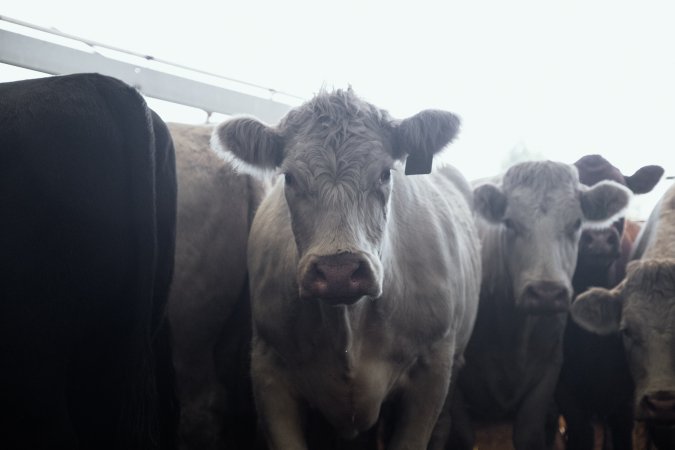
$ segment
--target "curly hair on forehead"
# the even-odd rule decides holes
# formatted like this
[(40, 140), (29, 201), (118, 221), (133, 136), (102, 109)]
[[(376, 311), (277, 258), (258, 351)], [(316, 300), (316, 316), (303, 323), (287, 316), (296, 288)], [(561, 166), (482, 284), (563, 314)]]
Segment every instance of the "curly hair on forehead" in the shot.
[(321, 139), (324, 144), (333, 148), (338, 148), (349, 138), (355, 136), (370, 137), (373, 131), (386, 132), (392, 128), (392, 119), (387, 111), (380, 109), (358, 97), (351, 88), (344, 90), (340, 89), (330, 92), (323, 90), (310, 100), (289, 112), (283, 120), (279, 123), (278, 128), (282, 135), (287, 136), (294, 135), (298, 138)]
[(578, 174), (575, 167), (568, 164), (551, 161), (529, 161), (514, 165), (508, 169), (503, 179), (503, 185), (506, 190), (519, 186), (525, 186), (533, 188), (538, 191), (547, 191), (567, 185), (577, 186), (578, 182)]
[(675, 297), (675, 259), (664, 258), (662, 259), (654, 259), (638, 260), (630, 262), (627, 268), (626, 284), (624, 289), (631, 291), (638, 291), (643, 292), (646, 290), (651, 293), (663, 296)]

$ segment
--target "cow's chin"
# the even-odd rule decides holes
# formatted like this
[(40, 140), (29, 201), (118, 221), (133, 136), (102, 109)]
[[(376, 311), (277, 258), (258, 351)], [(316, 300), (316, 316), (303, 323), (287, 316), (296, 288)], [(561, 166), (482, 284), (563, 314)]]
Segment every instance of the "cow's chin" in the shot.
[(570, 303), (569, 300), (542, 300), (526, 297), (520, 299), (520, 301), (516, 303), (516, 308), (523, 313), (531, 315), (554, 315), (568, 312)]
[(352, 305), (364, 299), (369, 296), (362, 295), (364, 296), (352, 297), (337, 297), (319, 298), (318, 300), (323, 302), (331, 306), (341, 306), (345, 305), (347, 306)]

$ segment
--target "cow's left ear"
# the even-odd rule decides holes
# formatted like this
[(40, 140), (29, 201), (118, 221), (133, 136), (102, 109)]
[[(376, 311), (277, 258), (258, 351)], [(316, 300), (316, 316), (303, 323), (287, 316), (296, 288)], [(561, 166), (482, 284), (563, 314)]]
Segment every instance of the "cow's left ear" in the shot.
[(403, 120), (395, 126), (395, 158), (402, 158), (407, 154), (405, 171), (406, 175), (419, 174), (427, 174), (431, 172), (433, 156), (449, 144), (458, 133), (460, 120), (457, 116), (449, 112), (438, 110), (424, 110), (413, 116)]
[(638, 169), (632, 176), (624, 176), (627, 185), (634, 194), (642, 194), (650, 192), (659, 181), (664, 174), (664, 170), (661, 166), (655, 165), (649, 165)]
[(577, 297), (571, 306), (570, 313), (572, 318), (576, 323), (587, 331), (601, 335), (607, 335), (619, 331), (620, 325), (623, 302), (622, 301), (621, 286), (611, 291), (603, 288), (592, 288)]
[(581, 209), (586, 220), (593, 222), (611, 222), (627, 208), (631, 197), (631, 192), (625, 187), (613, 181), (606, 180), (598, 183), (589, 188), (583, 187), (580, 194)]

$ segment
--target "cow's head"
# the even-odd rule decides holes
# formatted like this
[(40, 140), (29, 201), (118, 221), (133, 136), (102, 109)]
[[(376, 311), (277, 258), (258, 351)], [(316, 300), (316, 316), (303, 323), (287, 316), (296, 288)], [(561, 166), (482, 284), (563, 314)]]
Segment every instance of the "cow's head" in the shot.
[(474, 189), (474, 199), (477, 212), (488, 221), (500, 227), (498, 238), (501, 242), (497, 246), (503, 253), (499, 259), (505, 261), (506, 276), (511, 280), (516, 306), (525, 311), (535, 313), (554, 313), (567, 311), (572, 295), (571, 278), (575, 268), (578, 244), (582, 226), (587, 222), (596, 223), (611, 220), (627, 206), (630, 196), (629, 190), (611, 181), (600, 182), (591, 188), (580, 185), (575, 167), (570, 165), (548, 161), (522, 163), (511, 167), (502, 178), (501, 186), (486, 183)]
[(635, 385), (635, 412), (638, 419), (675, 424), (675, 259), (633, 261), (628, 266), (626, 279), (613, 290), (594, 288), (580, 295), (571, 307), (571, 317), (584, 329), (602, 335), (621, 332), (629, 366)]
[(301, 298), (319, 298), (335, 304), (350, 304), (365, 296), (378, 297), (382, 292), (383, 270), (380, 256), (386, 231), (389, 212), (389, 199), (393, 189), (392, 171), (397, 161), (408, 160), (407, 170), (412, 165), (430, 167), (431, 158), (454, 138), (459, 128), (459, 119), (448, 111), (426, 110), (402, 121), (393, 120), (387, 113), (360, 99), (350, 90), (320, 94), (305, 104), (293, 110), (274, 128), (253, 119), (239, 118), (223, 123), (214, 131), (214, 141), (248, 165), (283, 174), (283, 187), (298, 255), (297, 281)]
[[(659, 181), (665, 171), (661, 166), (653, 165), (645, 166), (639, 169), (632, 175), (623, 175), (621, 171), (600, 155), (585, 155), (573, 164), (578, 168), (580, 182), (587, 186), (592, 186), (602, 181), (611, 180), (627, 187), (635, 194), (642, 194), (650, 192)], [(625, 221), (621, 218), (612, 223), (609, 227), (589, 228), (583, 230), (580, 242), (577, 266), (579, 270), (589, 271), (600, 270), (607, 270), (612, 263), (619, 258), (621, 250), (621, 240)]]

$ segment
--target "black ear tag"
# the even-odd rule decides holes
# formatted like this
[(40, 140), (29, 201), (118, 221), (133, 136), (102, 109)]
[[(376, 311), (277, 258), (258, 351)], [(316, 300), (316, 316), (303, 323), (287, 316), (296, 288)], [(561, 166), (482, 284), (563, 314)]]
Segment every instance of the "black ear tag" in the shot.
[(421, 152), (409, 154), (406, 160), (405, 171), (405, 175), (429, 174), (432, 168), (433, 154), (428, 155), (426, 152)]

